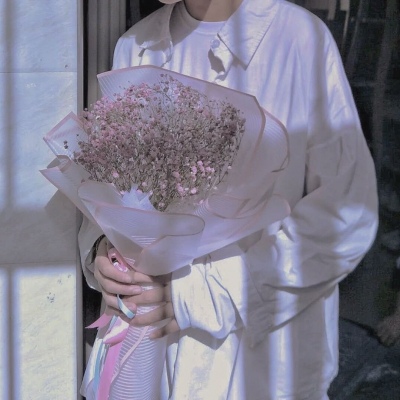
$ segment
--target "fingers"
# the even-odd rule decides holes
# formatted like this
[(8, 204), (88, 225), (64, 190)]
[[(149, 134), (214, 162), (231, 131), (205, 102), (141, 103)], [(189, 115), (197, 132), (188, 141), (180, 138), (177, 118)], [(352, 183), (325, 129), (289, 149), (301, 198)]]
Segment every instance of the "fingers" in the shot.
[(118, 294), (124, 296), (128, 296), (137, 295), (142, 293), (142, 289), (139, 285), (135, 285), (124, 283), (119, 282), (114, 280), (103, 274), (99, 269), (95, 269), (94, 275), (96, 279), (99, 283), (102, 289), (102, 290), (114, 295)]
[(105, 314), (109, 316), (116, 316), (123, 320), (127, 323), (129, 324), (132, 320), (132, 319), (127, 317), (121, 310), (111, 307), (107, 306), (105, 309), (104, 314)]
[[(108, 292), (103, 289), (102, 292), (103, 299), (106, 306), (110, 307), (117, 310), (121, 310), (120, 309), (117, 296)], [(124, 297), (120, 297), (126, 307), (130, 310), (136, 313), (137, 309), (137, 306), (134, 300), (135, 296), (130, 296)]]
[(166, 290), (164, 286), (158, 286), (147, 290), (143, 290), (141, 294), (134, 296), (133, 300), (135, 304), (140, 305), (156, 304), (171, 301), (171, 295), (169, 290)]
[[(160, 323), (162, 321), (168, 321), (165, 325), (150, 334), (150, 339), (155, 339), (160, 338), (180, 330), (179, 326), (175, 318), (173, 306), (170, 301), (162, 303), (157, 307), (151, 311), (141, 314), (137, 314), (139, 304), (135, 304), (139, 296), (144, 303), (145, 304), (155, 303), (155, 300), (160, 300), (166, 298), (163, 290), (157, 288), (143, 292), (141, 295), (127, 297), (123, 299), (124, 305), (136, 314), (134, 318), (130, 320), (120, 311), (118, 304), (117, 297), (104, 291), (103, 293), (103, 297), (107, 305), (106, 314), (111, 315), (116, 315), (132, 325), (138, 327), (143, 327)], [(166, 293), (170, 293), (167, 289)]]
[[(100, 242), (94, 264), (94, 275), (100, 286), (106, 307), (106, 313), (120, 317), (134, 326), (138, 326), (142, 327), (159, 323), (162, 321), (168, 322), (161, 328), (156, 330), (152, 335), (155, 338), (164, 336), (170, 333), (178, 331), (179, 327), (174, 317), (174, 312), (171, 300), (171, 289), (170, 284), (171, 278), (171, 274), (155, 277), (144, 274), (133, 269), (124, 272), (116, 268), (110, 261), (107, 252), (109, 246), (106, 239)], [(121, 311), (119, 301), (123, 301), (123, 305), (136, 314), (134, 318), (130, 320)], [(138, 306), (159, 305), (149, 313), (137, 314)]]
[(132, 281), (132, 283), (158, 283), (157, 281), (157, 277), (150, 276), (136, 271), (132, 270), (129, 275)]
[(99, 249), (97, 256), (94, 262), (95, 272), (94, 271), (95, 276), (98, 281), (106, 279), (114, 281), (118, 283), (122, 283), (127, 285), (132, 284), (138, 283), (157, 284), (162, 285), (171, 280), (171, 274), (169, 274), (158, 276), (152, 276), (144, 274), (133, 269), (129, 269), (128, 271), (124, 272), (119, 270), (111, 263), (106, 254), (103, 255), (105, 246), (101, 243)]
[(380, 336), (379, 335), (380, 342), (386, 346), (391, 346), (395, 341), (394, 339), (389, 332), (382, 332)]
[(115, 316), (113, 315), (119, 316), (123, 316), (123, 314), (119, 309), (109, 306), (107, 306), (104, 312), (106, 315), (110, 315)]
[(378, 325), (377, 330), (377, 335), (381, 343), (386, 345), (387, 335), (387, 333), (386, 320), (384, 320)]
[(394, 332), (388, 331), (383, 331), (380, 336), (380, 339), (381, 343), (387, 346), (391, 346), (395, 344), (397, 340), (397, 336), (392, 333)]
[(177, 319), (173, 319), (161, 328), (152, 332), (149, 336), (150, 339), (158, 339), (163, 337), (172, 333), (179, 332), (180, 328), (176, 320)]
[(141, 327), (151, 325), (157, 323), (166, 319), (174, 317), (174, 312), (173, 308), (172, 303), (168, 302), (158, 307), (153, 310), (143, 314), (139, 314), (135, 316), (135, 318), (131, 321), (131, 325)]
[(160, 285), (161, 278), (149, 276), (135, 271), (132, 269), (125, 272), (119, 270), (109, 261), (108, 256), (98, 255), (94, 262), (94, 275), (96, 279), (108, 292), (123, 295), (132, 295), (141, 293), (141, 289), (140, 291), (137, 284), (136, 287), (131, 286), (139, 283)]
[(94, 277), (98, 280), (100, 284), (105, 280), (109, 280), (113, 281), (117, 283), (122, 283), (127, 285), (132, 283), (132, 279), (129, 273), (131, 271), (123, 272), (114, 267), (109, 260), (107, 256), (101, 255), (97, 255), (97, 256), (94, 262)]
[(393, 316), (389, 316), (384, 319), (377, 327), (377, 335), (381, 343), (387, 346), (391, 346), (395, 344), (399, 338), (400, 334), (400, 318)]
[[(142, 305), (157, 304), (171, 301), (171, 293), (169, 288), (162, 287), (158, 287), (151, 289), (142, 291), (141, 287), (137, 286), (138, 290), (142, 293), (138, 295), (132, 295), (120, 296), (125, 306), (130, 310), (136, 313), (137, 311), (137, 307)], [(116, 294), (108, 291), (102, 287), (102, 293), (105, 304), (115, 310), (119, 310), (118, 300)]]

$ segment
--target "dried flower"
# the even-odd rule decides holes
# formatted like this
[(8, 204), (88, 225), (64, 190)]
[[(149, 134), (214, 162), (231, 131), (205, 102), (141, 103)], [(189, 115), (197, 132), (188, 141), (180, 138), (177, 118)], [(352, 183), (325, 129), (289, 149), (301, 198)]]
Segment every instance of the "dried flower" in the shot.
[(150, 200), (156, 209), (163, 211), (173, 204), (199, 204), (207, 195), (224, 177), (230, 168), (237, 153), (244, 130), (245, 121), (240, 111), (227, 101), (218, 101), (210, 99), (196, 90), (183, 84), (167, 74), (160, 74), (160, 82), (151, 86), (145, 83), (128, 87), (122, 95), (115, 95), (113, 99), (103, 98), (95, 103), (90, 111), (84, 111), (81, 118), (87, 136), (79, 141), (80, 151), (74, 153), (74, 160), (88, 171), (94, 180), (113, 183), (120, 192), (129, 191), (136, 183), (138, 190), (152, 194)]

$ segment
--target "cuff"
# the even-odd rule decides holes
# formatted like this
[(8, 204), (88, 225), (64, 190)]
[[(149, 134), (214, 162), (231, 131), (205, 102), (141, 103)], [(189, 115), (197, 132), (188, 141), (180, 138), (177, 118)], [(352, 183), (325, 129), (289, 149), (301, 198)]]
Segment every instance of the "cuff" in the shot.
[(93, 260), (93, 255), (94, 245), (96, 241), (103, 233), (100, 228), (96, 225), (92, 224), (86, 217), (83, 217), (83, 221), (78, 235), (78, 240), (80, 253), (80, 257), (82, 269), (87, 282), (90, 288), (100, 291), (100, 287), (97, 281), (94, 277), (93, 273), (94, 269)]

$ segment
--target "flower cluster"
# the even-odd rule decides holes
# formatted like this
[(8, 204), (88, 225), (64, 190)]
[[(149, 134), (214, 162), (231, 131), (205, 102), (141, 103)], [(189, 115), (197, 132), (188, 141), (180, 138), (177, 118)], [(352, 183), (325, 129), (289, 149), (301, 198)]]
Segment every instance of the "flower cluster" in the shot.
[(241, 116), (241, 112), (227, 101), (212, 100), (190, 87), (183, 84), (167, 74), (160, 74), (159, 83), (152, 85), (144, 83), (127, 87), (121, 95), (116, 95), (113, 99), (103, 98), (95, 103), (90, 111), (85, 111), (81, 117), (87, 137), (79, 141), (80, 151), (74, 153), (74, 160), (88, 171), (94, 180), (113, 183), (121, 193), (128, 191), (135, 187), (142, 192), (151, 193), (150, 201), (157, 210), (163, 211), (173, 204), (182, 204), (190, 199), (192, 205), (198, 204), (227, 174), (237, 153), (244, 130), (245, 119)]

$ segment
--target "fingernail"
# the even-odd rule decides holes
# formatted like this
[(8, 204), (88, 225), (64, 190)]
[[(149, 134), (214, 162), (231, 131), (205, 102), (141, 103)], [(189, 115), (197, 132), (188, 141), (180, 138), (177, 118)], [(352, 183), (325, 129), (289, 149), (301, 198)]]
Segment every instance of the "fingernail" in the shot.
[(131, 293), (134, 295), (138, 295), (142, 293), (142, 288), (139, 286), (133, 286), (131, 289)]

